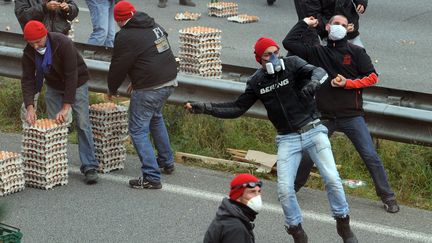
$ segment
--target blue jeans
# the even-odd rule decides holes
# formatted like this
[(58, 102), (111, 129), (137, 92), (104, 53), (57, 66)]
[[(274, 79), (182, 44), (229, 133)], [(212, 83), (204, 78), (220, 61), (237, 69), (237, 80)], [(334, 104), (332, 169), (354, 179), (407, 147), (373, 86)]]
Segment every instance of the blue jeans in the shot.
[(114, 19), (113, 10), (115, 4), (115, 0), (86, 0), (90, 13), (92, 25), (93, 25), (93, 31), (90, 35), (88, 42), (89, 44), (109, 47), (113, 47), (116, 28)]
[[(396, 199), (395, 193), (391, 190), (384, 167), (376, 151), (369, 131), (366, 124), (363, 116), (355, 116), (357, 117), (339, 118), (325, 121), (325, 125), (329, 130), (329, 137), (336, 131), (343, 132), (351, 141), (365, 164), (374, 182), (376, 193), (384, 203), (385, 202)], [(306, 182), (308, 175), (313, 165), (306, 157), (302, 162), (301, 168), (298, 172), (296, 180), (296, 185), (300, 185), (300, 186)]]
[[(162, 113), (163, 107), (168, 98), (174, 90), (174, 87), (170, 86), (154, 90), (132, 90), (129, 109), (129, 132), (133, 143), (142, 164), (142, 174), (144, 179), (153, 182), (159, 182), (161, 178), (161, 172), (158, 165), (158, 161), (163, 167), (171, 167), (174, 163), (174, 159), (167, 130), (165, 124)], [(155, 152), (149, 137), (149, 134), (151, 134), (158, 154), (156, 160)]]
[[(84, 173), (89, 170), (98, 168), (98, 163), (96, 160), (94, 150), (94, 144), (91, 125), (89, 118), (88, 87), (87, 82), (76, 89), (75, 101), (72, 105), (72, 109), (75, 117), (76, 117), (79, 152), (80, 159), (82, 164), (80, 169), (82, 173)], [(64, 91), (57, 90), (46, 84), (45, 102), (47, 107), (48, 117), (51, 119), (55, 119), (56, 115), (61, 109), (63, 105), (63, 99)]]
[(320, 125), (302, 134), (296, 133), (292, 133), (285, 135), (277, 135), (276, 140), (278, 149), (277, 160), (278, 188), (278, 195), (284, 212), (286, 225), (295, 226), (303, 221), (294, 189), (294, 181), (302, 156), (302, 151), (306, 151), (315, 163), (324, 181), (326, 191), (333, 217), (343, 217), (349, 214), (348, 204), (346, 200), (344, 190), (339, 176), (331, 149), (331, 145), (327, 135), (327, 127)]

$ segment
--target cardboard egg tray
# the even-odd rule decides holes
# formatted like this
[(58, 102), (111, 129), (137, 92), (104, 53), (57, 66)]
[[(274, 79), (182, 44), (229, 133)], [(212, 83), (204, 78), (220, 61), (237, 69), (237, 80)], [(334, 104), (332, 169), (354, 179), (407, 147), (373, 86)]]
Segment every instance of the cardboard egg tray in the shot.
[(126, 140), (128, 133), (128, 121), (127, 108), (123, 106), (112, 104), (114, 103), (101, 103), (90, 106), (90, 119), (92, 126), (92, 131), (94, 136), (95, 156), (99, 163), (98, 172), (107, 173), (113, 170), (123, 169), (126, 156), (126, 150), (124, 147), (124, 141)]
[(26, 185), (37, 188), (48, 189), (52, 189), (54, 186), (67, 184), (67, 174), (68, 170), (67, 157), (67, 145), (68, 129), (66, 124), (59, 125), (53, 120), (46, 119), (36, 120), (35, 125), (23, 129), (22, 149), (24, 176)]
[(5, 187), (1, 188), (0, 189), (0, 196), (7, 196), (7, 195), (22, 191), (23, 189), (24, 191), (25, 185), (24, 178), (20, 179), (16, 180), (18, 181), (13, 181), (5, 184)]
[(180, 35), (179, 37), (180, 41), (180, 45), (187, 44), (217, 44), (221, 43), (221, 38), (220, 36), (216, 37), (197, 37), (193, 35)]
[(24, 171), (22, 165), (22, 158), (19, 154), (11, 152), (0, 151), (0, 196), (5, 196), (23, 190), (25, 186)]
[(187, 63), (191, 65), (204, 63), (219, 62), (220, 62), (220, 59), (218, 58), (199, 58), (187, 57), (183, 56), (182, 59), (182, 63)]
[(215, 71), (210, 71), (210, 70), (205, 72), (199, 73), (198, 73), (195, 71), (186, 70), (182, 70), (180, 71), (190, 75), (198, 75), (202, 77), (210, 78), (214, 78), (219, 79), (221, 77), (222, 73), (223, 72)]
[(24, 170), (26, 171), (30, 171), (38, 174), (42, 174), (51, 175), (57, 173), (61, 174), (62, 173), (67, 173), (68, 169), (67, 160), (66, 160), (62, 163), (54, 163), (47, 165), (35, 162), (30, 162), (25, 164), (24, 166)]
[(48, 167), (49, 166), (56, 164), (67, 163), (67, 153), (54, 154), (44, 155), (35, 154), (31, 153), (28, 153), (25, 151), (22, 152), (23, 159), (26, 163), (24, 163), (24, 167), (27, 163), (38, 163)]
[(118, 161), (111, 161), (111, 163), (107, 164), (100, 164), (98, 170), (99, 172), (104, 173), (108, 173), (112, 171), (117, 170), (124, 169), (124, 161), (122, 160)]
[(47, 179), (47, 178), (30, 175), (25, 177), (26, 182), (26, 186), (47, 190), (52, 189), (56, 186), (60, 186), (65, 185), (68, 183), (68, 178), (67, 174), (62, 174), (64, 175), (57, 175)]
[(215, 3), (209, 3), (207, 4), (209, 17), (210, 16), (223, 17), (226, 17), (238, 15), (238, 4), (233, 2), (217, 2)]
[(193, 44), (189, 43), (185, 43), (181, 45), (182, 50), (183, 49), (193, 49), (206, 50), (210, 49), (217, 50), (221, 50), (222, 48), (222, 47), (221, 43), (201, 43), (197, 44), (195, 43)]
[(186, 38), (193, 38), (198, 39), (196, 38), (203, 39), (201, 38), (210, 39), (220, 39), (220, 36), (222, 32), (221, 30), (215, 28), (199, 26), (195, 26), (193, 27), (189, 27), (182, 29), (178, 30), (181, 37)]
[(242, 14), (240, 15), (229, 17), (227, 19), (228, 21), (240, 23), (249, 23), (258, 22), (259, 20), (259, 18), (258, 17), (253, 15)]
[(177, 13), (174, 18), (176, 20), (190, 20), (194, 21), (198, 20), (201, 16), (201, 13), (193, 13), (186, 11), (187, 12), (182, 13), (184, 12)]

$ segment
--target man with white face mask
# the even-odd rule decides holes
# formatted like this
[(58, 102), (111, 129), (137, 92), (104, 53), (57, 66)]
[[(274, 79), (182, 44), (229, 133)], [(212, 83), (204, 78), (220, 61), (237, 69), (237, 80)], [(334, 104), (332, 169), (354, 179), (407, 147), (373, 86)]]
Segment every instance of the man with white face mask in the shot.
[[(311, 47), (304, 44), (300, 37), (307, 29), (318, 25), (318, 20), (312, 17), (306, 18), (295, 25), (284, 39), (283, 45), (291, 54), (299, 56), (314, 65), (324, 68), (330, 76), (317, 93), (317, 106), (322, 115), (330, 135), (335, 131), (343, 132), (351, 141), (365, 164), (374, 182), (376, 193), (381, 199), (387, 212), (394, 213), (399, 212), (399, 207), (396, 201), (396, 197), (389, 184), (384, 167), (377, 153), (365, 122), (362, 95), (363, 89), (378, 83), (378, 77), (370, 58), (364, 49), (356, 45), (348, 43), (346, 36), (349, 21), (342, 15), (337, 15), (332, 17), (326, 27), (329, 34), (329, 40), (327, 46), (317, 46)], [(310, 160), (303, 160), (296, 178), (296, 188), (299, 189), (307, 180), (312, 164)]]
[(203, 243), (251, 243), (255, 242), (253, 231), (254, 226), (253, 222), (255, 218), (262, 206), (261, 193), (262, 182), (257, 178), (250, 174), (239, 174), (230, 182), (230, 189), (229, 198), (224, 198), (220, 206), (219, 207), (215, 218), (210, 225), (205, 235)]

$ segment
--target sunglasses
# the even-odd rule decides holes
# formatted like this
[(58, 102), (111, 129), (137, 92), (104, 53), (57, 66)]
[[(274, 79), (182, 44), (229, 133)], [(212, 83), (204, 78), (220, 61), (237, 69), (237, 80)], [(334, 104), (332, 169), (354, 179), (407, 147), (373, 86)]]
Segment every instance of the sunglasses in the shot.
[(257, 186), (261, 188), (263, 184), (262, 180), (257, 182), (252, 182), (244, 183), (244, 184), (231, 187), (231, 189), (234, 189), (247, 188), (245, 187), (250, 188), (255, 188)]

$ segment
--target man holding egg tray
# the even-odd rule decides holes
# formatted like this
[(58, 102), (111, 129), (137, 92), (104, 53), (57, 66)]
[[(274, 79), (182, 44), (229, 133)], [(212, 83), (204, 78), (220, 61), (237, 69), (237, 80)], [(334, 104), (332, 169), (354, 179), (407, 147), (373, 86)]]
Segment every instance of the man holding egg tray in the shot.
[(26, 111), (25, 118), (26, 122), (33, 125), (37, 119), (34, 98), (41, 91), (44, 78), (46, 81), (46, 88), (45, 99), (48, 115), (50, 119), (54, 119), (58, 124), (70, 121), (69, 117), (72, 109), (77, 120), (77, 130), (80, 159), (82, 163), (81, 168), (81, 172), (85, 174), (86, 184), (93, 184), (97, 182), (97, 173), (98, 163), (95, 157), (94, 149), (93, 136), (89, 116), (88, 89), (87, 81), (89, 76), (86, 64), (71, 40), (66, 36), (60, 33), (52, 32), (49, 33), (43, 23), (31, 19), (25, 26), (23, 32), (24, 38), (28, 43), (23, 52), (22, 63), (22, 73), (21, 84)]

